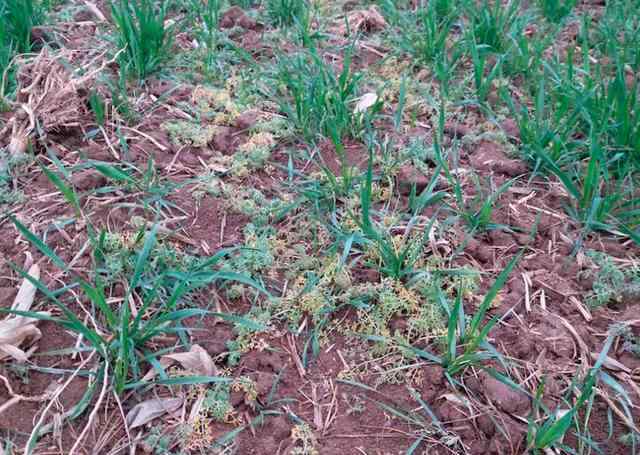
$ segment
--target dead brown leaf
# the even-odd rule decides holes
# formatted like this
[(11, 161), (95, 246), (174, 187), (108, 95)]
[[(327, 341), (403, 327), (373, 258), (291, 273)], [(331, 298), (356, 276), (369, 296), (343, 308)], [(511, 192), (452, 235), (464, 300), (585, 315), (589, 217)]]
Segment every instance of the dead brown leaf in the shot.
[[(188, 352), (163, 355), (160, 359), (160, 364), (164, 369), (174, 364), (179, 364), (185, 369), (204, 376), (216, 376), (218, 371), (210, 355), (200, 345), (194, 344)], [(144, 376), (143, 381), (150, 381), (156, 374), (156, 370), (152, 369)]]
[[(10, 356), (19, 362), (25, 362), (31, 354), (33, 350), (25, 351), (19, 347), (26, 341), (29, 340), (31, 344), (41, 338), (41, 333), (37, 326), (39, 319), (18, 315), (11, 315), (0, 321), (0, 360)], [(13, 311), (29, 312), (32, 305), (36, 294), (36, 288), (30, 281), (25, 278), (20, 287), (11, 308)], [(38, 265), (34, 264), (29, 269), (28, 274), (36, 280), (40, 279), (40, 269)], [(45, 316), (50, 316), (49, 312), (38, 312), (37, 314)]]
[(126, 417), (127, 423), (130, 429), (134, 429), (143, 425), (167, 413), (175, 412), (183, 403), (183, 398), (154, 398), (140, 403), (133, 407), (128, 413)]
[(217, 374), (217, 369), (210, 355), (200, 346), (194, 343), (189, 352), (164, 355), (161, 359), (167, 359), (179, 363), (184, 369), (193, 371), (206, 376), (213, 376)]

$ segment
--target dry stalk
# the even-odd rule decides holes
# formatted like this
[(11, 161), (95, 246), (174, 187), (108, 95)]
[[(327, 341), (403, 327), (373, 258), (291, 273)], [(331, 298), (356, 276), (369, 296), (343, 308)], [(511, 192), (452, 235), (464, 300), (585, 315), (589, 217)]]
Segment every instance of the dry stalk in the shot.
[(84, 367), (93, 357), (97, 351), (93, 350), (87, 358), (82, 361), (70, 376), (53, 394), (49, 402), (39, 417), (25, 445), (24, 451), (25, 455), (31, 453), (31, 449), (40, 432), (40, 429), (46, 416), (53, 405), (58, 399), (62, 393), (70, 384)]
[(78, 449), (80, 445), (84, 439), (87, 433), (93, 424), (96, 416), (98, 412), (106, 394), (108, 387), (108, 376), (109, 365), (106, 360), (103, 375), (103, 383), (102, 387), (101, 392), (88, 419), (87, 423), (83, 429), (81, 433), (72, 447), (69, 452), (69, 455), (74, 455)]

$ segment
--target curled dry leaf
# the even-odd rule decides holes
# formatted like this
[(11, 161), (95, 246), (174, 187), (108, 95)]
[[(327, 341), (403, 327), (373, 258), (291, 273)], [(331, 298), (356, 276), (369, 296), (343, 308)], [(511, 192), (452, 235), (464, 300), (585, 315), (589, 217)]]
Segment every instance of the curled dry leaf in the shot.
[[(0, 360), (10, 356), (20, 362), (25, 362), (28, 358), (31, 352), (26, 352), (19, 347), (28, 339), (32, 343), (38, 340), (41, 336), (41, 332), (36, 326), (38, 319), (17, 315), (11, 315), (0, 321)], [(36, 292), (35, 286), (28, 280), (24, 279), (19, 289), (11, 308), (12, 310), (24, 312), (30, 311), (31, 306), (34, 300)], [(38, 280), (40, 276), (40, 270), (38, 265), (34, 264), (29, 269), (28, 274), (35, 279)], [(49, 312), (38, 312), (39, 315), (50, 316)]]
[[(204, 376), (215, 376), (218, 372), (212, 358), (200, 345), (194, 344), (188, 352), (171, 354), (165, 355), (160, 358), (160, 364), (164, 369), (174, 364), (179, 364), (185, 369)], [(150, 381), (156, 374), (156, 369), (151, 369), (143, 378), (144, 381)]]
[(354, 113), (359, 113), (366, 112), (370, 108), (375, 105), (378, 100), (378, 96), (374, 93), (367, 93), (362, 95), (354, 109)]
[(129, 428), (132, 429), (139, 427), (165, 414), (173, 412), (177, 410), (183, 403), (183, 398), (155, 398), (140, 403), (133, 407), (127, 414), (126, 419)]
[(170, 360), (178, 363), (184, 368), (205, 376), (213, 376), (217, 374), (217, 369), (211, 357), (201, 346), (194, 344), (191, 348), (189, 352), (163, 355), (161, 359)]

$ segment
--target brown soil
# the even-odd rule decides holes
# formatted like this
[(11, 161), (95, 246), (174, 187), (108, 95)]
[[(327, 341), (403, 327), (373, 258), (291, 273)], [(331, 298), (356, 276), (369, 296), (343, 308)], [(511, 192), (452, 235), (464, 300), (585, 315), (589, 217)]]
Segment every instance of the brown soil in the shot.
[[(523, 454), (526, 449), (526, 419), (532, 407), (531, 398), (506, 386), (483, 371), (468, 370), (457, 390), (446, 379), (440, 367), (417, 361), (413, 386), (441, 423), (446, 434), (419, 432), (389, 409), (420, 410), (405, 384), (378, 384), (380, 372), (374, 368), (356, 379), (343, 375), (359, 361), (347, 356), (348, 351), (364, 356), (345, 336), (333, 332), (316, 357), (309, 355), (306, 367), (301, 364), (309, 334), (306, 330), (295, 338), (280, 326), (277, 334), (259, 335), (254, 348), (242, 356), (232, 375), (250, 377), (257, 385), (259, 402), (266, 406), (274, 383), (278, 388), (271, 401), (283, 400), (273, 409), (282, 413), (239, 433), (238, 454), (288, 454), (295, 448), (291, 429), (301, 420), (312, 424), (319, 454), (403, 454), (419, 436), (424, 439), (415, 453), (452, 454)], [(518, 378), (531, 392), (542, 378), (546, 377), (545, 404), (560, 407), (568, 386), (566, 379), (576, 372), (584, 352), (599, 354), (611, 323), (636, 319), (640, 306), (633, 297), (611, 306), (588, 310), (583, 299), (593, 283), (583, 277), (590, 265), (576, 245), (606, 253), (621, 260), (633, 260), (640, 250), (629, 242), (593, 233), (584, 239), (578, 226), (562, 210), (568, 199), (558, 183), (529, 178), (527, 163), (509, 156), (504, 145), (486, 139), (464, 148), (459, 162), (462, 170), (473, 170), (482, 182), (496, 187), (513, 178), (517, 181), (499, 198), (492, 221), (510, 228), (467, 236), (458, 225), (448, 233), (447, 253), (459, 252), (451, 265), (468, 266), (485, 272), (475, 304), (516, 252), (525, 251), (490, 314), (503, 317), (489, 335), (496, 348), (517, 365)], [(172, 182), (183, 182), (201, 172), (202, 163), (216, 151), (231, 155), (247, 138), (247, 131), (257, 119), (249, 112), (233, 125), (219, 129), (207, 150), (177, 149), (159, 125), (174, 116), (168, 107), (190, 98), (192, 87), (185, 84), (174, 91), (164, 106), (150, 112), (134, 131), (127, 132), (131, 161), (143, 170), (151, 157), (159, 174)], [(243, 245), (243, 228), (251, 219), (229, 209), (228, 201), (208, 195), (196, 200), (193, 185), (177, 187), (166, 199), (177, 208), (170, 215), (184, 218), (168, 227), (177, 235), (172, 239), (183, 251), (210, 255), (223, 247)], [(88, 238), (83, 226), (72, 224), (55, 227), (53, 222), (75, 216), (36, 164), (29, 166), (16, 180), (26, 197), (15, 213), (31, 230), (46, 238), (47, 244), (69, 263)], [(77, 171), (72, 180), (81, 197), (83, 210), (94, 224), (114, 231), (131, 231), (131, 216), (148, 216), (144, 209), (125, 205), (135, 200), (120, 192), (92, 194), (107, 181), (93, 170)], [(20, 280), (8, 263), (22, 264), (28, 251), (43, 266), (43, 281), (53, 288), (60, 286), (58, 270), (34, 251), (7, 218), (0, 218), (0, 306), (7, 308), (13, 300)], [(12, 363), (0, 362), (0, 374), (10, 382), (16, 394), (32, 397), (44, 393), (52, 382), (63, 383), (69, 373), (49, 374), (41, 368), (73, 370), (80, 361), (67, 355), (34, 356), (28, 364), (40, 366), (24, 375)], [(47, 139), (72, 166), (86, 159), (116, 162), (102, 138), (86, 139), (79, 130), (58, 132)], [(228, 345), (237, 336), (229, 325), (206, 320), (193, 323), (193, 342), (202, 345), (223, 369)], [(222, 28), (240, 27), (238, 41), (258, 59), (271, 55), (260, 34), (261, 27), (237, 6), (222, 15)], [(0, 434), (17, 443), (24, 443), (44, 402), (23, 401), (0, 418)], [(628, 429), (616, 418), (613, 438), (608, 438), (608, 406), (599, 397), (592, 412), (590, 427), (604, 454), (630, 453), (616, 438)], [(640, 360), (615, 345), (609, 356), (629, 368), (632, 373), (609, 372), (621, 381), (636, 404), (637, 391)], [(38, 353), (72, 347), (77, 340), (53, 322), (39, 325), (45, 337), (38, 342)], [(86, 417), (69, 424), (44, 439), (44, 445), (63, 454), (72, 444)], [(88, 381), (78, 376), (62, 393), (54, 409), (61, 412), (79, 401)], [(471, 113), (465, 123), (448, 123), (444, 129), (450, 140), (459, 140), (485, 121), (480, 113)], [(367, 149), (360, 141), (347, 140), (344, 161), (360, 172), (366, 168)], [(280, 194), (279, 179), (259, 171), (240, 182), (272, 194)], [(423, 190), (430, 176), (418, 175), (409, 167), (397, 175), (402, 204), (407, 204), (407, 182)], [(319, 144), (320, 160), (335, 174), (340, 175), (341, 163), (330, 140)], [(118, 437), (125, 438), (116, 422), (121, 418), (116, 404), (110, 399), (108, 409), (98, 418), (98, 425), (115, 426)], [(246, 422), (257, 416), (255, 406), (234, 395), (235, 412)], [(360, 282), (380, 282), (379, 272), (356, 267), (352, 278)], [(357, 65), (364, 67), (375, 64), (379, 57), (376, 50), (359, 51)], [(234, 311), (250, 309), (249, 301), (228, 301), (219, 295), (224, 307)], [(74, 42), (95, 33), (94, 27), (73, 27)], [(513, 120), (500, 125), (511, 142), (519, 140)], [(172, 88), (162, 81), (151, 81), (148, 89), (157, 96)], [(98, 429), (86, 438), (86, 454), (97, 446), (102, 433)], [(91, 262), (87, 252), (76, 259), (74, 272), (81, 273)], [(224, 436), (235, 427), (219, 424), (211, 428), (213, 438)], [(473, 180), (463, 177), (465, 194), (477, 192)], [(334, 318), (356, 319), (354, 310), (345, 310)], [(11, 397), (0, 382), (0, 406)], [(273, 161), (285, 165), (287, 156), (274, 152)], [(272, 276), (276, 290), (284, 288), (284, 279)], [(141, 397), (123, 403), (125, 413)], [(208, 290), (199, 297), (209, 302), (214, 291)], [(574, 436), (568, 434), (565, 443), (570, 446), (577, 444)], [(633, 410), (636, 424), (640, 419), (637, 405)], [(356, 387), (357, 381), (372, 389)]]

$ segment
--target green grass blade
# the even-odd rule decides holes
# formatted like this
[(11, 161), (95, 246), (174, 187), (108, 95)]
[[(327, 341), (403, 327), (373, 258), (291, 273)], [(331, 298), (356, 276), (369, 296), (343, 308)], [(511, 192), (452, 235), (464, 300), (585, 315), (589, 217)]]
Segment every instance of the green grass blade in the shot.
[(65, 271), (67, 270), (67, 266), (63, 260), (50, 248), (38, 237), (12, 215), (8, 216), (23, 236), (43, 254), (53, 262), (56, 266)]
[(471, 321), (468, 333), (472, 336), (478, 333), (479, 326), (484, 318), (487, 310), (490, 308), (491, 304), (497, 295), (499, 291), (503, 288), (507, 281), (510, 274), (517, 263), (523, 255), (523, 251), (520, 251), (517, 255), (513, 257), (496, 279), (494, 283), (485, 296), (483, 301), (474, 315)]

